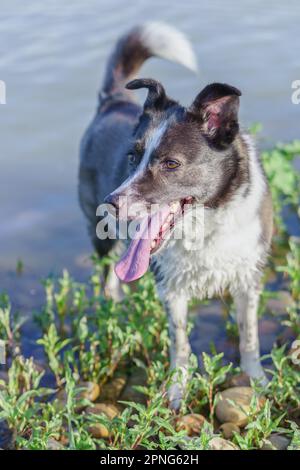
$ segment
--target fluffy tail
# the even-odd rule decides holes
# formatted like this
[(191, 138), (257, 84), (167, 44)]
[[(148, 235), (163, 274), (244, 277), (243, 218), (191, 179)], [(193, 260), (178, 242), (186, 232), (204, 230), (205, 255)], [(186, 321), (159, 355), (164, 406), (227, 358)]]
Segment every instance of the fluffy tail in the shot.
[(122, 90), (127, 82), (135, 77), (142, 64), (149, 58), (155, 56), (179, 63), (193, 71), (197, 70), (196, 58), (191, 45), (187, 38), (181, 32), (167, 24), (160, 22), (151, 22), (135, 27), (118, 40), (115, 49), (110, 57), (102, 89), (106, 93), (111, 94)]

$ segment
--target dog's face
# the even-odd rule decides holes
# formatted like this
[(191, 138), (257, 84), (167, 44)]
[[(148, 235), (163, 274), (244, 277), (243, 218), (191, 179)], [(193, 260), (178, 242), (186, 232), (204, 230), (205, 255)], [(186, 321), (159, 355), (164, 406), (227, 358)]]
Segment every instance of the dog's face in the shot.
[(149, 94), (144, 107), (144, 111), (135, 130), (133, 141), (129, 154), (130, 176), (113, 194), (114, 202), (120, 197), (126, 198), (128, 207), (132, 209), (129, 216), (134, 217), (134, 213), (148, 208), (153, 204), (168, 204), (184, 200), (193, 200), (212, 207), (216, 200), (224, 190), (235, 171), (235, 164), (232, 143), (238, 131), (238, 108), (240, 91), (227, 85), (213, 84), (206, 87), (196, 98), (190, 108), (186, 109), (167, 97), (161, 85), (153, 80), (140, 79), (129, 83), (126, 87), (133, 89), (144, 87), (149, 88)]
[(178, 218), (182, 216), (188, 205), (196, 203), (214, 207), (226, 189), (236, 170), (235, 157), (232, 146), (239, 129), (238, 122), (238, 109), (240, 92), (235, 88), (221, 84), (213, 84), (206, 87), (196, 98), (190, 108), (184, 108), (167, 97), (161, 84), (151, 79), (141, 79), (128, 83), (127, 88), (132, 89), (147, 87), (149, 91), (143, 112), (134, 133), (132, 146), (128, 156), (131, 170), (129, 178), (106, 199), (119, 209), (119, 216), (133, 218), (146, 216), (155, 204), (169, 209), (162, 213), (159, 232), (151, 242), (151, 255), (162, 247), (164, 232), (173, 228)]

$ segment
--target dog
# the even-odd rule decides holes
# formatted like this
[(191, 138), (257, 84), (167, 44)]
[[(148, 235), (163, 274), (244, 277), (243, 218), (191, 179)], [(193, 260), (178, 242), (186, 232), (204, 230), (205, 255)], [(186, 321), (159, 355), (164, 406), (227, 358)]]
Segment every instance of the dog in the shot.
[[(238, 115), (241, 92), (233, 86), (217, 82), (207, 85), (187, 108), (168, 97), (162, 84), (153, 79), (137, 79), (136, 75), (143, 62), (154, 55), (179, 63), (192, 70), (196, 69), (195, 56), (187, 39), (175, 29), (162, 23), (146, 23), (131, 30), (119, 40), (109, 59), (96, 113), (82, 139), (80, 152), (79, 191), (80, 204), (87, 219), (90, 235), (100, 257), (112, 252), (121, 255), (124, 248), (113, 236), (101, 240), (95, 232), (99, 219), (96, 214), (97, 207), (104, 202), (114, 209), (117, 219), (139, 220), (137, 231), (114, 270), (108, 274), (108, 291), (117, 297), (121, 294), (120, 281), (129, 282), (141, 277), (150, 267), (154, 274), (158, 292), (168, 316), (170, 340), (170, 366), (177, 371), (168, 392), (170, 404), (175, 410), (179, 408), (188, 378), (188, 366), (190, 347), (187, 332), (188, 301), (192, 298), (204, 299), (230, 292), (236, 305), (240, 342), (240, 361), (242, 370), (252, 378), (262, 382), (266, 380), (260, 360), (257, 313), (261, 288), (261, 277), (270, 249), (273, 221), (271, 196), (263, 169), (251, 137), (240, 129)], [(195, 244), (189, 225), (198, 218), (203, 220), (202, 238)], [(132, 90), (145, 88), (148, 94), (143, 107), (138, 104)], [(187, 222), (184, 226), (181, 237), (171, 237), (183, 221)], [(156, 205), (158, 209), (149, 215), (149, 209)], [(146, 228), (151, 235), (144, 238)]]

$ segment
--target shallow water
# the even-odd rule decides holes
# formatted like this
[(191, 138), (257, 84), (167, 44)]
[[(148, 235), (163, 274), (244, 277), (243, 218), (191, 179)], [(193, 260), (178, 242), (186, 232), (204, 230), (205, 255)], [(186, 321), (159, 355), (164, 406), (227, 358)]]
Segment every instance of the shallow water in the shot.
[[(78, 147), (81, 136), (95, 109), (96, 97), (108, 54), (117, 37), (131, 25), (150, 19), (168, 21), (188, 34), (194, 44), (199, 62), (200, 76), (196, 76), (176, 65), (152, 58), (143, 68), (140, 75), (155, 77), (162, 80), (171, 96), (187, 104), (206, 83), (213, 81), (227, 82), (243, 90), (241, 102), (241, 118), (245, 127), (258, 120), (264, 125), (260, 145), (266, 147), (279, 140), (284, 141), (299, 137), (300, 106), (291, 103), (291, 82), (300, 78), (299, 32), (300, 4), (297, 0), (291, 0), (288, 5), (277, 0), (263, 2), (256, 0), (224, 1), (142, 1), (126, 2), (122, 0), (98, 1), (45, 1), (29, 0), (25, 3), (15, 0), (2, 0), (0, 11), (0, 79), (7, 83), (7, 105), (0, 105), (1, 170), (0, 175), (0, 235), (1, 257), (0, 274), (1, 290), (7, 290), (11, 295), (15, 306), (23, 311), (30, 311), (39, 305), (42, 297), (38, 279), (52, 272), (58, 273), (66, 266), (76, 278), (84, 279), (90, 271), (88, 258), (91, 248), (77, 200), (77, 181)], [(24, 273), (19, 277), (14, 273), (18, 258), (24, 263)]]

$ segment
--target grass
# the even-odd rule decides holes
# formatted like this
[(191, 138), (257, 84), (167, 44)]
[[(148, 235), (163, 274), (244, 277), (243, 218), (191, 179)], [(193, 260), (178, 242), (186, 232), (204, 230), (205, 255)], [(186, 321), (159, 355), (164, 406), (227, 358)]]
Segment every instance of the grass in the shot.
[[(33, 358), (24, 358), (20, 346), (23, 319), (13, 315), (7, 295), (2, 295), (0, 301), (0, 338), (5, 341), (8, 359), (6, 372), (0, 378), (0, 422), (7, 427), (10, 437), (8, 446), (18, 449), (173, 449), (178, 448), (207, 450), (213, 437), (220, 435), (219, 424), (216, 419), (215, 411), (220, 391), (227, 387), (229, 377), (239, 374), (239, 369), (223, 362), (222, 354), (203, 354), (203, 370), (199, 371), (196, 358), (192, 356), (190, 362), (191, 377), (179, 415), (175, 415), (167, 406), (166, 391), (170, 382), (168, 350), (169, 342), (165, 315), (157, 298), (152, 277), (148, 273), (137, 285), (135, 291), (125, 287), (125, 300), (118, 304), (105, 297), (102, 281), (104, 268), (113, 260), (94, 258), (94, 271), (88, 283), (82, 284), (74, 281), (66, 270), (60, 279), (49, 278), (43, 281), (45, 292), (45, 302), (42, 310), (34, 314), (40, 333), (39, 346), (44, 349), (45, 363), (42, 369)], [(277, 228), (273, 243), (273, 253), (265, 280), (280, 279), (292, 299), (284, 313), (283, 324), (293, 332), (294, 339), (300, 339), (300, 240), (289, 236), (282, 217), (282, 209), (286, 206), (299, 215), (300, 178), (293, 166), (294, 159), (300, 155), (300, 140), (287, 145), (278, 145), (270, 151), (263, 152), (262, 158), (272, 190)], [(272, 434), (279, 433), (289, 438), (289, 449), (300, 449), (300, 402), (299, 367), (290, 352), (290, 344), (275, 345), (269, 355), (269, 384), (263, 389), (252, 383), (256, 392), (266, 398), (261, 409), (254, 398), (248, 413), (248, 424), (241, 434), (234, 433), (230, 440), (240, 449), (261, 449)], [(198, 413), (205, 417), (205, 424), (187, 440), (189, 429), (179, 425), (181, 417)], [(96, 412), (97, 403), (93, 413), (91, 391), (94, 387), (100, 395), (96, 402), (114, 402), (115, 416)], [(226, 330), (229, 337), (236, 338), (237, 332), (232, 320), (233, 312), (229, 309)], [(266, 299), (276, 297), (276, 292), (265, 289), (259, 314), (264, 316)], [(103, 437), (96, 437), (90, 430), (96, 428)], [(18, 273), (23, 272), (23, 264), (18, 261)]]

